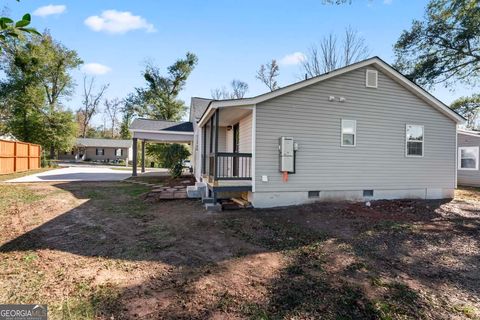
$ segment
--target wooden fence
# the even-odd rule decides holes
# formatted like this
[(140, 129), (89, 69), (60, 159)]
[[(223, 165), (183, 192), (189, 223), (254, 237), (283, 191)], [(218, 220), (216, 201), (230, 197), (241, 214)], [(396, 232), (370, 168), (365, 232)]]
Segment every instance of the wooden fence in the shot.
[(40, 168), (41, 164), (41, 148), (39, 145), (16, 141), (12, 141), (0, 140), (0, 174), (6, 174), (31, 170)]

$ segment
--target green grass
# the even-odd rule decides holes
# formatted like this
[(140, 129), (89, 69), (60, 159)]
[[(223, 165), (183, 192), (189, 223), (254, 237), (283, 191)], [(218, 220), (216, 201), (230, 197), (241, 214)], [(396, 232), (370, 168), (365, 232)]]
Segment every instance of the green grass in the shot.
[(7, 209), (14, 204), (29, 204), (35, 202), (44, 198), (44, 195), (37, 194), (25, 186), (19, 185), (8, 184), (4, 185), (0, 185), (0, 195), (1, 193), (0, 202), (0, 216), (7, 213)]
[(2, 181), (6, 181), (30, 175), (39, 173), (44, 172), (55, 169), (56, 168), (40, 168), (42, 169), (33, 170), (22, 172), (15, 173), (9, 174), (1, 174), (0, 177), (0, 182)]
[(120, 291), (116, 286), (109, 284), (97, 286), (91, 286), (84, 282), (80, 282), (76, 287), (73, 293), (66, 299), (59, 304), (52, 306), (52, 310), (51, 314), (53, 319), (76, 320), (106, 318), (111, 318), (113, 314), (118, 312), (118, 309), (122, 307), (119, 301)]

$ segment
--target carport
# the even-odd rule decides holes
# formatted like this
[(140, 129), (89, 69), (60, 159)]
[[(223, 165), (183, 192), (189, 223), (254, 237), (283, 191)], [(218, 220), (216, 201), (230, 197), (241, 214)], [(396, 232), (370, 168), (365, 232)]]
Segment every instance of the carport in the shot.
[(137, 164), (138, 166), (137, 151), (138, 141), (141, 140), (141, 173), (145, 172), (145, 142), (162, 143), (186, 143), (192, 146), (194, 134), (192, 122), (176, 122), (168, 121), (137, 118), (132, 123), (129, 129), (132, 134), (133, 146), (133, 155), (132, 176), (137, 176)]

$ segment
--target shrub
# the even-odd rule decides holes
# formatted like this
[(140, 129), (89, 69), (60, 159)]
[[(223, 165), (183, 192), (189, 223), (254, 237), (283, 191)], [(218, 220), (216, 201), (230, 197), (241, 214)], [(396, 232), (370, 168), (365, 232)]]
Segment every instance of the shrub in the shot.
[(159, 162), (162, 167), (169, 169), (170, 175), (174, 178), (181, 176), (183, 169), (183, 161), (187, 159), (190, 155), (188, 148), (182, 144), (156, 144), (152, 145), (147, 145), (147, 154), (155, 158)]

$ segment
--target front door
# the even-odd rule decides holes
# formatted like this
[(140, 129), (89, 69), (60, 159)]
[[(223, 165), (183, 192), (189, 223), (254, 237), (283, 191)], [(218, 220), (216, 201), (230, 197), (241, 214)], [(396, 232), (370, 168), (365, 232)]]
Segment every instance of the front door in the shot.
[[(233, 126), (233, 153), (239, 153), (239, 125), (238, 123)], [(233, 159), (233, 176), (238, 178), (239, 174), (239, 158), (234, 156)]]

